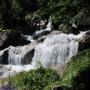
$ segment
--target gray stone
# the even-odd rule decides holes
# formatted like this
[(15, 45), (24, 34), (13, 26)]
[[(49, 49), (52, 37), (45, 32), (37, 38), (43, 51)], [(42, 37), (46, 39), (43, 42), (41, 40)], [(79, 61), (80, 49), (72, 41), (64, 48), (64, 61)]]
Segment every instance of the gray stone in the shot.
[(10, 31), (0, 32), (0, 50), (6, 48), (11, 45), (16, 46), (20, 45), (24, 45), (30, 43), (30, 41), (24, 40), (26, 39), (22, 37), (20, 33), (15, 31), (12, 31), (8, 30)]
[(90, 30), (86, 32), (83, 36), (79, 42), (79, 51), (84, 51), (82, 50), (89, 49), (90, 47)]
[(23, 58), (21, 63), (24, 64), (31, 64), (33, 56), (34, 56), (34, 49), (31, 50), (23, 56), (25, 57)]

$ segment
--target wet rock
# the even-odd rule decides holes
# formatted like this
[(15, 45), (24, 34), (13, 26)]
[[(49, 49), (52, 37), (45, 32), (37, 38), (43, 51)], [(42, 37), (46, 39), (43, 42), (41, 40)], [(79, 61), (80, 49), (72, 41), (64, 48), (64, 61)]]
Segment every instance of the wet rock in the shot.
[(82, 50), (89, 49), (90, 47), (90, 30), (86, 32), (83, 36), (79, 42), (79, 51), (84, 51)]
[(50, 30), (41, 30), (43, 31), (38, 31), (34, 33), (32, 37), (34, 38), (32, 39), (37, 39), (43, 36), (47, 35), (52, 31)]
[(2, 50), (2, 54), (0, 51), (0, 64), (8, 64), (8, 50), (7, 49), (3, 51)]
[(59, 30), (61, 31), (67, 26), (63, 23), (59, 25)]
[(23, 58), (21, 63), (24, 64), (31, 64), (33, 56), (34, 56), (34, 49), (31, 50), (23, 56), (25, 57)]

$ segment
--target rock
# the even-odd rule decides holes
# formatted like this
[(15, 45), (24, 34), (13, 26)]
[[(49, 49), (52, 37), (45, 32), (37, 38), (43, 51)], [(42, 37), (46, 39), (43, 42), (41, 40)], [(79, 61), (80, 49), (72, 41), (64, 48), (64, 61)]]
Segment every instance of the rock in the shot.
[(41, 31), (37, 31), (32, 35), (33, 39), (37, 39), (43, 36), (47, 35), (51, 32), (53, 31), (50, 30), (39, 30)]
[(58, 30), (52, 31), (48, 31), (48, 29), (45, 33), (44, 31), (44, 35), (42, 31), (42, 35), (41, 33), (39, 37), (37, 37), (37, 42), (40, 43), (38, 42), (43, 42), (46, 38), (52, 36), (53, 35), (57, 35), (63, 33), (60, 31), (56, 31)]
[(76, 28), (72, 27), (71, 26), (70, 33), (72, 33), (76, 35), (77, 35), (81, 32)]
[(16, 46), (20, 45), (24, 45), (29, 43), (31, 42), (24, 39), (26, 38), (23, 38), (19, 32), (15, 31), (12, 31), (8, 30), (10, 31), (0, 32), (0, 50), (6, 48), (11, 45)]
[(33, 42), (29, 44), (24, 46), (25, 47), (25, 51), (24, 48), (20, 50), (22, 50), (22, 51), (21, 54), (22, 52), (22, 57), (21, 64), (31, 64), (33, 56), (34, 56), (34, 51), (35, 47), (37, 44), (37, 42)]
[(34, 56), (34, 49), (31, 50), (23, 56), (25, 57), (23, 58), (21, 63), (24, 64), (31, 64), (33, 56)]
[(49, 34), (49, 36), (52, 35), (57, 35), (63, 33), (61, 31), (55, 30), (53, 31)]
[(40, 37), (37, 41), (39, 44), (41, 42), (42, 43), (46, 38), (47, 37), (44, 36)]
[(59, 30), (61, 31), (67, 26), (63, 23), (59, 25)]
[(8, 64), (8, 49), (6, 49), (1, 51), (0, 52), (0, 64)]
[(79, 51), (84, 51), (82, 50), (89, 49), (90, 47), (90, 30), (86, 32), (83, 36), (79, 42)]

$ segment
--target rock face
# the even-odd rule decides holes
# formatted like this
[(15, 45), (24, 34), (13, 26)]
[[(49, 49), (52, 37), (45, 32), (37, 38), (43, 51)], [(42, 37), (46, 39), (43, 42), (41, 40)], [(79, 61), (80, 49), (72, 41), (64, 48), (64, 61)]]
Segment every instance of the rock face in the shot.
[(84, 51), (82, 50), (89, 49), (90, 47), (90, 30), (86, 32), (83, 36), (79, 42), (79, 51)]
[(15, 31), (7, 31), (5, 32), (0, 32), (0, 50), (5, 48), (11, 45), (15, 46), (20, 45), (22, 45), (30, 43), (30, 42), (24, 39), (20, 34), (21, 33), (19, 33)]
[(32, 50), (25, 54), (25, 55), (21, 63), (24, 64), (31, 64), (33, 56), (34, 56), (34, 49), (32, 49)]
[(1, 52), (3, 53), (0, 53), (0, 64), (8, 64), (8, 50), (7, 49), (5, 50)]

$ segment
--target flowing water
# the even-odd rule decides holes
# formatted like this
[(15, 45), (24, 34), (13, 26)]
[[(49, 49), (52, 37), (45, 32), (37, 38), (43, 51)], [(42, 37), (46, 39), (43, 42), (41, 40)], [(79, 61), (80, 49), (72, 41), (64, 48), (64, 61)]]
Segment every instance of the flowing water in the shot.
[[(32, 36), (25, 36), (25, 38), (26, 38), (30, 41), (34, 40), (33, 41), (33, 44), (30, 44), (22, 46), (15, 47), (11, 46), (6, 49), (5, 49), (1, 51), (0, 52), (0, 62), (3, 58), (2, 56), (7, 49), (8, 51), (8, 55), (7, 59), (8, 65), (2, 65), (0, 66), (1, 70), (0, 75), (1, 73), (1, 77), (4, 76), (2, 77), (8, 76), (9, 71), (10, 69), (11, 74), (14, 75), (19, 72), (23, 71), (27, 71), (31, 69), (35, 69), (37, 66), (37, 65), (41, 64), (44, 68), (51, 67), (55, 66), (54, 67), (62, 65), (64, 65), (68, 62), (69, 62), (71, 57), (77, 54), (78, 50), (78, 41), (82, 36), (85, 32), (84, 33), (80, 33), (79, 35), (68, 34), (68, 35), (63, 33), (56, 35), (51, 35), (51, 36), (46, 38), (44, 41), (44, 42), (36, 44), (35, 41)], [(51, 31), (51, 23), (49, 20), (49, 22), (46, 29), (44, 30), (36, 31), (34, 35), (38, 35), (48, 30)], [(30, 51), (33, 50), (34, 48), (34, 54), (31, 61), (30, 61), (31, 63), (30, 64), (26, 63), (22, 63), (22, 61), (25, 62), (31, 58), (30, 55)], [(29, 53), (28, 57), (27, 54), (27, 53)], [(26, 54), (26, 59), (25, 57)]]

